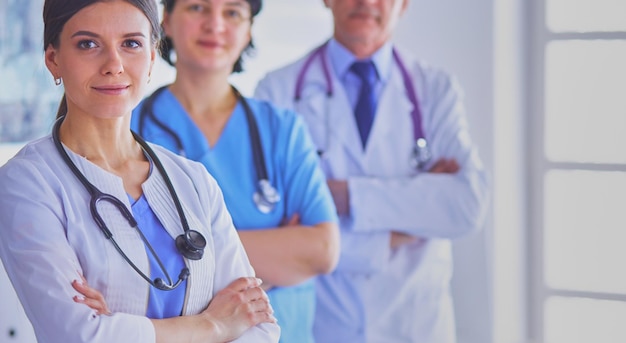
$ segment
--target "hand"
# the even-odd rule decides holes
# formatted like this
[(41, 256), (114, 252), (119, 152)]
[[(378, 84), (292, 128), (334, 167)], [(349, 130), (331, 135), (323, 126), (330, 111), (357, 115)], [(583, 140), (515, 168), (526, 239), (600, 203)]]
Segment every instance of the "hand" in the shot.
[(262, 323), (276, 323), (276, 319), (273, 315), (273, 310), (266, 294), (261, 288), (261, 280), (253, 277), (243, 277), (234, 281), (216, 294), (207, 307), (200, 315), (215, 325), (215, 332), (220, 341), (230, 341), (239, 337), (247, 330), (252, 327)]
[(348, 182), (344, 180), (327, 180), (327, 183), (334, 201), (337, 211), (338, 215), (345, 215), (349, 214), (349, 197)]
[(281, 221), (280, 226), (281, 227), (289, 227), (298, 226), (302, 223), (300, 223), (300, 218), (299, 214), (296, 213), (290, 218), (289, 219), (285, 218)]
[(437, 160), (434, 165), (430, 168), (429, 173), (446, 173), (451, 174), (456, 173), (461, 168), (455, 159), (446, 159), (442, 158), (442, 159)]
[(73, 297), (73, 299), (75, 302), (84, 304), (96, 311), (97, 314), (102, 315), (111, 315), (105, 300), (103, 296), (99, 291), (95, 289), (90, 287), (87, 283), (86, 279), (81, 275), (81, 281), (75, 280), (72, 282), (72, 286), (75, 290), (81, 294)]
[(395, 249), (403, 245), (412, 243), (422, 239), (418, 237), (399, 232), (395, 231), (391, 231), (390, 245), (391, 249)]

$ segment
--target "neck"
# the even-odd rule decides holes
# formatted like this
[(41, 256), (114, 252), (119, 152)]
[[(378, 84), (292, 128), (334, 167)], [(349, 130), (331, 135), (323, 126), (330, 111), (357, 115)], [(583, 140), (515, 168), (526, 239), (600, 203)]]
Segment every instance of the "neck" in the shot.
[(183, 106), (190, 116), (194, 118), (214, 119), (221, 118), (230, 115), (236, 104), (237, 100), (228, 81), (228, 75), (195, 76), (178, 74), (174, 83), (170, 86), (170, 90)]
[(374, 39), (354, 38), (344, 37), (336, 32), (334, 36), (336, 40), (353, 54), (356, 58), (360, 60), (369, 58), (385, 44), (387, 40)]
[(98, 118), (90, 120), (83, 118), (77, 118), (68, 112), (60, 128), (59, 138), (69, 149), (105, 169), (112, 171), (131, 160), (144, 160), (143, 152), (131, 133), (126, 117), (122, 118), (102, 119)]

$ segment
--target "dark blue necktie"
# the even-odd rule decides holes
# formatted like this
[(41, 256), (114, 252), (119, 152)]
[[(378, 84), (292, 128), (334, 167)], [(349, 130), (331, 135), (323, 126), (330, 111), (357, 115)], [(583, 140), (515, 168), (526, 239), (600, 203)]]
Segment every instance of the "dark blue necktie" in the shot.
[(374, 118), (376, 106), (376, 101), (373, 89), (376, 78), (376, 72), (375, 67), (371, 61), (358, 61), (351, 64), (350, 71), (358, 76), (361, 81), (361, 85), (356, 105), (354, 111), (356, 121), (359, 131), (363, 148), (365, 148)]

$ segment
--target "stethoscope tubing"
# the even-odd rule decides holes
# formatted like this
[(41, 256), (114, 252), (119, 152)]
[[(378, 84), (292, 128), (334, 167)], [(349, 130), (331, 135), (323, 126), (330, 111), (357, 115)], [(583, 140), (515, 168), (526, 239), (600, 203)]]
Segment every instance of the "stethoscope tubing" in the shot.
[[(272, 186), (270, 181), (258, 126), (253, 114), (251, 107), (247, 101), (235, 87), (231, 86), (233, 92), (244, 108), (244, 112), (248, 123), (254, 165), (257, 178), (257, 189), (253, 194), (253, 200), (261, 213), (269, 213), (280, 200), (280, 196), (275, 188)], [(185, 156), (184, 146), (182, 140), (176, 132), (156, 117), (154, 110), (154, 103), (156, 99), (168, 86), (167, 85), (158, 89), (145, 100), (143, 105), (139, 114), (139, 134), (144, 134), (145, 123), (148, 118), (153, 121), (156, 125), (174, 139), (178, 151), (180, 155)]]
[[(406, 67), (395, 48), (392, 48), (392, 54), (395, 61), (400, 70), (407, 95), (412, 105), (412, 109), (411, 114), (413, 126), (415, 163), (418, 169), (422, 169), (430, 159), (431, 155), (423, 128), (423, 120), (420, 106), (412, 80)], [(297, 75), (293, 99), (296, 103), (300, 101), (304, 87), (306, 75), (312, 64), (315, 59), (319, 58), (321, 62), (321, 68), (324, 75), (326, 94), (327, 98), (331, 98), (334, 94), (333, 83), (325, 54), (328, 43), (327, 41), (312, 52), (305, 61)]]
[[(52, 131), (52, 136), (55, 146), (65, 163), (89, 193), (90, 197), (90, 212), (96, 224), (107, 239), (112, 243), (114, 247), (125, 261), (145, 280), (150, 284), (161, 290), (173, 290), (185, 280), (189, 274), (188, 268), (183, 268), (180, 273), (178, 281), (174, 283), (158, 255), (143, 233), (139, 230), (138, 225), (132, 214), (124, 204), (117, 198), (101, 191), (86, 179), (86, 178), (72, 161), (62, 145), (59, 135), (60, 126), (64, 118), (64, 115), (57, 120)], [(97, 209), (98, 205), (102, 201), (107, 202), (116, 207), (128, 222), (130, 226), (134, 228), (156, 261), (166, 278), (169, 284), (166, 284), (159, 278), (152, 280), (135, 265), (123, 251), (117, 243)], [(180, 201), (171, 182), (166, 172), (164, 167), (154, 152), (144, 140), (132, 131), (132, 133), (135, 139), (154, 164), (159, 172), (162, 176), (171, 195), (179, 216), (183, 230), (187, 233), (191, 231), (189, 226)]]

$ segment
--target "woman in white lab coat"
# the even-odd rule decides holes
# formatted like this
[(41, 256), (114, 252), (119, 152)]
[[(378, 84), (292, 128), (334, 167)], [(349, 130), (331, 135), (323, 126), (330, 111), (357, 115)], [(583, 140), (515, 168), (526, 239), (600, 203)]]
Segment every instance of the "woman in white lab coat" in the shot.
[[(220, 342), (236, 340), (240, 342), (277, 342), (280, 333), (266, 295), (261, 288), (234, 228), (217, 184), (202, 165), (182, 158), (162, 148), (148, 144), (130, 130), (130, 114), (141, 98), (149, 80), (160, 32), (156, 3), (152, 0), (46, 0), (43, 9), (45, 62), (57, 85), (63, 84), (65, 93), (52, 134), (29, 143), (0, 169), (0, 258), (40, 342)], [(101, 316), (80, 301), (81, 280), (88, 282), (108, 306)]]

